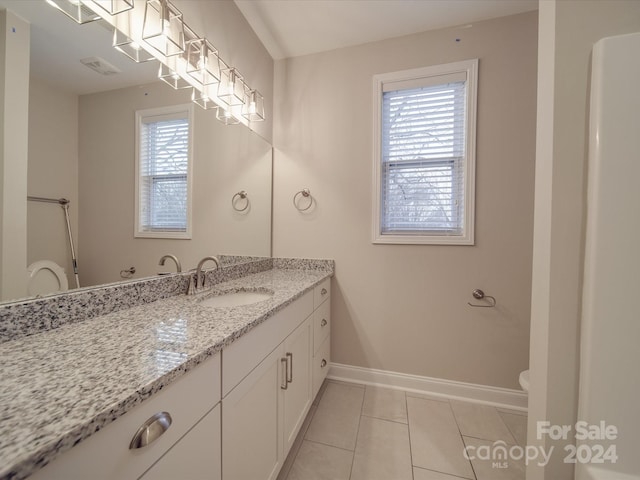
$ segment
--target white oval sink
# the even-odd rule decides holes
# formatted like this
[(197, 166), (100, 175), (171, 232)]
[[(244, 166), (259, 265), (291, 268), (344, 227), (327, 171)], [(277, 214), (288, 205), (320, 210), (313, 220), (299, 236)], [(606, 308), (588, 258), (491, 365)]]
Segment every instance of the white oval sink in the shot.
[(270, 299), (273, 295), (273, 292), (263, 291), (237, 291), (218, 294), (204, 299), (199, 302), (201, 305), (214, 308), (221, 307), (233, 307), (253, 304)]

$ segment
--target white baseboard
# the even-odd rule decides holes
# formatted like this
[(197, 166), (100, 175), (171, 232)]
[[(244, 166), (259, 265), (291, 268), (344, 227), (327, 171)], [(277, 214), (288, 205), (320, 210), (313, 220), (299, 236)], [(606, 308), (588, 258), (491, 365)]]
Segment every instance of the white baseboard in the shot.
[(405, 390), (410, 392), (424, 394), (447, 399), (454, 399), (527, 412), (527, 395), (524, 391), (447, 380), (373, 369), (334, 363), (331, 363), (327, 378), (347, 382)]

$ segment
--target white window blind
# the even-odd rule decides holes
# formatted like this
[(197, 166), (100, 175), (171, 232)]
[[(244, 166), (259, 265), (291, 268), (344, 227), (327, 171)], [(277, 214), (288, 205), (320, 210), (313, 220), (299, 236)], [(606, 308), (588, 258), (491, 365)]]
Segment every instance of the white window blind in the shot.
[(137, 232), (138, 236), (163, 236), (185, 238), (189, 231), (190, 139), (189, 110), (183, 110), (168, 113), (152, 112), (138, 112), (138, 211)]
[(442, 85), (383, 92), (382, 181), (382, 232), (389, 232), (447, 234), (460, 235), (463, 227), (464, 184), (465, 116), (465, 82), (456, 82)]
[(475, 84), (477, 60), (375, 76), (374, 91), (379, 109), (375, 135), (377, 144), (376, 151), (373, 242), (378, 243), (436, 243), (473, 244), (473, 214), (475, 127)]

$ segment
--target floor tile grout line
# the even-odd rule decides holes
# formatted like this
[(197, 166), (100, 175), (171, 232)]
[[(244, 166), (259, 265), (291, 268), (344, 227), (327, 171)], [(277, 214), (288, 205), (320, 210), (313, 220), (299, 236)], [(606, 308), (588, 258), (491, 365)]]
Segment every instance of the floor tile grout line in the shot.
[[(455, 422), (456, 426), (457, 429), (460, 436), (460, 439), (465, 447), (465, 451), (467, 446), (468, 445), (464, 441), (464, 436), (462, 433), (458, 419), (455, 414), (455, 411), (452, 404), (450, 402), (449, 406), (450, 410)], [(471, 460), (467, 460), (470, 466), (475, 480), (477, 480), (477, 475), (475, 469)]]
[(326, 446), (350, 453), (354, 453), (355, 451), (356, 450), (351, 450), (346, 448), (340, 447), (326, 443), (317, 441), (315, 440), (304, 439), (305, 442), (314, 443), (314, 444)]
[(514, 432), (507, 423), (502, 416), (500, 411), (496, 409), (498, 413), (498, 415), (500, 419), (507, 429), (513, 438), (514, 442), (515, 445), (519, 445), (518, 441)]
[[(445, 472), (441, 471), (418, 466), (413, 467), (415, 468), (426, 471), (435, 472), (444, 475), (449, 476), (456, 479), (465, 480), (473, 480), (465, 477), (460, 477), (460, 476)], [(475, 477), (475, 472), (474, 475)]]
[(411, 428), (409, 420), (409, 415), (408, 398), (406, 392), (404, 392), (404, 397), (405, 407), (407, 415), (407, 429), (409, 441), (409, 449), (411, 468), (411, 472), (412, 480), (415, 480), (414, 469), (413, 455), (411, 439)]
[(358, 420), (358, 426), (356, 430), (356, 441), (354, 447), (353, 454), (349, 476), (349, 480), (351, 479), (353, 472), (353, 468), (355, 461), (355, 454), (357, 449), (359, 432), (363, 413), (364, 402), (366, 394), (366, 387), (365, 387), (362, 398)]
[(364, 417), (371, 418), (379, 420), (387, 421), (403, 425), (408, 425), (408, 421), (406, 422), (399, 421), (381, 417), (379, 416), (372, 415), (368, 415), (363, 413), (361, 416)]

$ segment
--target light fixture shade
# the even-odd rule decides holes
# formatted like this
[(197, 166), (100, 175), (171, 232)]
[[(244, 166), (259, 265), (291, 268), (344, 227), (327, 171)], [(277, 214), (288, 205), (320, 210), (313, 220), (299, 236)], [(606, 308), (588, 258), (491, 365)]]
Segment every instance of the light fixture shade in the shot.
[(219, 107), (212, 99), (210, 95), (209, 91), (211, 87), (206, 85), (202, 87), (202, 91), (196, 88), (193, 88), (192, 95), (192, 101), (202, 108), (207, 110)]
[(144, 41), (163, 55), (167, 57), (174, 55), (182, 54), (185, 50), (185, 39), (184, 26), (182, 14), (178, 9), (166, 0), (146, 0), (142, 37)]
[(265, 121), (264, 102), (264, 98), (257, 90), (253, 90), (245, 85), (245, 102), (242, 108), (242, 114), (248, 121)]
[(135, 42), (125, 33), (117, 28), (114, 28), (113, 43), (114, 48), (138, 63), (145, 62), (156, 59), (153, 55), (147, 51), (140, 45)]
[(226, 125), (235, 125), (240, 123), (240, 120), (234, 116), (230, 109), (227, 109), (223, 107), (218, 107), (216, 114), (216, 118), (220, 121)]
[(220, 82), (220, 69), (218, 52), (209, 41), (203, 38), (195, 40), (189, 43), (187, 51), (188, 52), (187, 61), (187, 72), (199, 83), (203, 85), (211, 85)]
[(45, 0), (51, 5), (59, 10), (79, 24), (83, 24), (102, 19), (100, 15), (96, 13), (81, 2), (81, 0)]
[[(182, 89), (192, 87), (192, 85), (188, 82), (181, 76), (180, 76), (176, 67), (172, 68), (170, 65), (166, 65), (160, 61), (160, 66), (158, 76), (158, 78), (169, 85), (175, 89)], [(179, 57), (173, 56), (166, 60), (173, 60), (174, 65), (177, 61)]]
[(111, 15), (116, 15), (126, 11), (131, 10), (134, 6), (134, 0), (92, 0), (94, 4), (98, 6), (103, 9)]
[(230, 107), (241, 105), (245, 102), (245, 84), (241, 76), (234, 67), (225, 69), (220, 71), (220, 83), (218, 89), (218, 97)]

